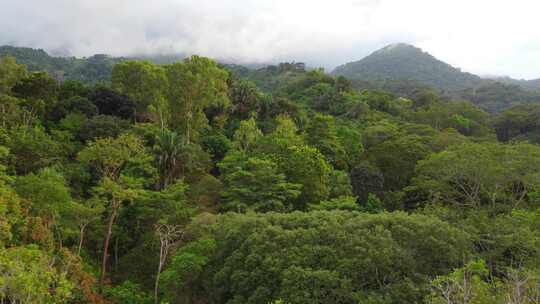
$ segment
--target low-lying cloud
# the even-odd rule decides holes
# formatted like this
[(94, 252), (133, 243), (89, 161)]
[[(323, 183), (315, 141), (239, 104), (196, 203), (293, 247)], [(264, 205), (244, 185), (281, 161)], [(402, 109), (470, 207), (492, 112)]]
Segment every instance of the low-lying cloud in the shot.
[(303, 61), (313, 66), (322, 66), (328, 69), (345, 62), (359, 59), (378, 48), (390, 43), (405, 42), (420, 46), (437, 57), (473, 73), (507, 75), (523, 78), (540, 78), (540, 22), (536, 15), (540, 8), (537, 0), (453, 0), (408, 0), (339, 0), (329, 1), (307, 0), (104, 0), (0, 0), (0, 43), (41, 48), (53, 54), (83, 56), (104, 53), (118, 56), (148, 54), (199, 54), (223, 60), (245, 63), (265, 63), (283, 61)]

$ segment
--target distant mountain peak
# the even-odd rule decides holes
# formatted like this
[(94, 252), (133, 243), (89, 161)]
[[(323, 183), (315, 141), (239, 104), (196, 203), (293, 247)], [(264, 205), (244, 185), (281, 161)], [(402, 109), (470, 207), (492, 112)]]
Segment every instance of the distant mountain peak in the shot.
[(358, 61), (348, 63), (338, 67), (333, 72), (334, 75), (341, 75), (353, 79), (358, 79), (368, 81), (377, 81), (406, 79), (415, 80), (432, 87), (441, 90), (458, 90), (473, 86), (481, 81), (481, 78), (472, 74), (463, 72), (459, 69), (439, 60), (430, 54), (415, 46), (404, 43), (395, 43), (384, 47), (378, 50)]
[(394, 44), (390, 44), (380, 49), (379, 51), (394, 51), (402, 49), (412, 49), (421, 50), (421, 49), (416, 47), (413, 45), (405, 43), (392, 43)]

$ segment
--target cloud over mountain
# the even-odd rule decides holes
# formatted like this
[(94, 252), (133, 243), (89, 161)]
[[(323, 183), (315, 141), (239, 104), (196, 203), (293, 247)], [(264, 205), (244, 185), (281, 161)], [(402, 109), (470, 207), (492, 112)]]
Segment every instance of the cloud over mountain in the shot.
[(221, 0), (166, 0), (154, 1), (132, 0), (30, 0), (24, 1), (2, 0), (0, 16), (0, 43), (43, 48), (54, 54), (85, 55), (104, 53), (115, 55), (128, 55), (148, 53), (195, 53), (236, 62), (272, 62), (286, 60), (305, 61), (309, 64), (331, 68), (341, 63), (359, 59), (376, 49), (393, 42), (405, 42), (417, 45), (441, 59), (470, 72), (496, 74), (508, 74), (515, 77), (535, 78), (540, 72), (540, 42), (537, 14), (540, 4), (533, 0), (520, 0), (516, 2), (479, 0), (436, 1), (418, 0), (405, 1), (391, 0), (339, 0), (335, 1), (303, 0), (288, 1), (284, 0)]

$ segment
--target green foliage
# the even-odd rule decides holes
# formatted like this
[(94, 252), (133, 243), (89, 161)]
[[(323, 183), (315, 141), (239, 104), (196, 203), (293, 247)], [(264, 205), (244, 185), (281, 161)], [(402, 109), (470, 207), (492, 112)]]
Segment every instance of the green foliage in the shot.
[(162, 278), (166, 291), (167, 298), (172, 303), (176, 303), (184, 301), (188, 303), (192, 300), (189, 294), (191, 288), (197, 281), (200, 277), (205, 267), (210, 261), (210, 257), (217, 248), (216, 240), (210, 239), (200, 239), (184, 247), (174, 255), (169, 266), (162, 276)]
[(50, 166), (64, 159), (65, 153), (62, 149), (60, 143), (56, 142), (42, 127), (37, 126), (35, 127), (22, 127), (10, 130), (9, 138), (7, 142), (7, 146), (10, 150), (10, 162), (18, 174), (24, 174), (37, 171), (38, 169)]
[(419, 162), (413, 188), (428, 193), (431, 200), (454, 204), (469, 206), (490, 205), (494, 207), (500, 204), (507, 208), (514, 208), (528, 201), (528, 194), (538, 188), (537, 182), (540, 159), (540, 149), (536, 146), (528, 144), (505, 145), (499, 144), (464, 144), (430, 156), (425, 160)]
[(144, 147), (140, 139), (133, 135), (129, 134), (121, 134), (117, 139), (109, 138), (102, 138), (91, 142), (79, 153), (78, 158), (80, 161), (95, 168), (100, 175), (100, 176), (109, 178), (115, 180), (119, 178), (122, 170), (128, 162), (140, 157), (144, 157)]
[(518, 85), (506, 84), (499, 82), (492, 82), (482, 85), (481, 87), (468, 89), (458, 92), (457, 94), (461, 99), (468, 100), (488, 112), (493, 113), (500, 112), (508, 108), (533, 102), (540, 100), (540, 94), (533, 91), (529, 91)]
[(334, 168), (339, 169), (347, 169), (348, 161), (345, 150), (338, 137), (336, 128), (333, 117), (329, 115), (323, 115), (317, 114), (312, 119), (310, 125), (307, 130), (308, 143), (319, 150), (325, 156), (329, 163), (333, 165)]
[(377, 51), (359, 61), (353, 62), (337, 67), (333, 72), (334, 75), (341, 75), (353, 79), (361, 79), (365, 81), (380, 81), (387, 80), (412, 79), (440, 90), (449, 90), (464, 89), (469, 87), (473, 87), (481, 81), (480, 77), (467, 73), (461, 71), (443, 62), (438, 60), (429, 54), (411, 45), (403, 44), (392, 44)]
[(368, 196), (367, 201), (363, 204), (362, 209), (362, 211), (370, 213), (378, 213), (384, 211), (384, 207), (382, 201), (375, 195), (370, 193)]
[(40, 250), (35, 246), (28, 246), (26, 247), (17, 247), (6, 249), (0, 249), (0, 301), (7, 301), (10, 303), (68, 303), (72, 295), (73, 283), (69, 282), (66, 277), (66, 273), (58, 270), (53, 267), (55, 258)]
[[(368, 215), (343, 211), (282, 214), (227, 214), (220, 217), (212, 233), (216, 250), (207, 251), (203, 254), (195, 254), (189, 245), (175, 256), (171, 266), (172, 271), (178, 268), (187, 270), (177, 274), (170, 272), (170, 280), (182, 287), (171, 286), (167, 292), (181, 292), (192, 301), (209, 296), (219, 303), (267, 303), (281, 298), (285, 303), (303, 303), (315, 299), (328, 303), (336, 303), (334, 299), (346, 299), (355, 303), (354, 299), (370, 294), (388, 297), (389, 303), (418, 302), (428, 293), (429, 277), (446, 273), (458, 265), (469, 250), (467, 235), (441, 221), (429, 217), (399, 213), (391, 214)], [(174, 303), (185, 303), (179, 298), (169, 298)], [(181, 267), (175, 266), (182, 260)], [(196, 242), (194, 246), (201, 246)]]
[(228, 211), (244, 212), (248, 210), (254, 210), (259, 212), (276, 211), (286, 211), (292, 209), (291, 202), (300, 195), (302, 185), (287, 182), (284, 174), (278, 172), (278, 166), (270, 160), (261, 159), (254, 157), (249, 157), (241, 152), (232, 152), (225, 157), (218, 165), (221, 173), (225, 189), (222, 193), (222, 209)]
[(384, 176), (384, 181), (385, 189), (392, 190), (399, 190), (406, 186), (414, 175), (416, 163), (430, 154), (430, 148), (428, 145), (427, 138), (416, 135), (407, 135), (405, 136), (393, 137), (367, 150), (366, 156), (370, 163), (376, 165)]
[(65, 79), (80, 81), (91, 84), (110, 80), (113, 65), (118, 62), (121, 58), (112, 58), (105, 55), (95, 55), (87, 58), (61, 57), (53, 57), (47, 54), (44, 50), (19, 47), (0, 46), (0, 56), (7, 55), (15, 57), (22, 64), (26, 65), (30, 71), (46, 71), (50, 74), (61, 80)]
[(125, 132), (129, 126), (128, 122), (124, 120), (114, 116), (102, 115), (98, 115), (86, 120), (81, 126), (79, 133), (80, 140), (87, 141), (94, 140), (100, 138), (113, 138), (117, 137), (120, 133)]
[(256, 145), (258, 140), (262, 137), (262, 132), (258, 128), (254, 119), (252, 118), (245, 121), (241, 121), (239, 127), (234, 134), (234, 140), (233, 144), (237, 150), (250, 151)]
[(367, 162), (363, 162), (354, 167), (350, 173), (351, 184), (353, 194), (361, 200), (359, 201), (367, 201), (369, 194), (379, 195), (383, 193), (384, 185), (384, 177), (382, 173), (379, 169), (372, 165)]
[(299, 197), (293, 201), (295, 209), (302, 210), (310, 203), (315, 203), (327, 199), (330, 194), (330, 178), (332, 171), (331, 167), (327, 162), (322, 154), (315, 148), (304, 146), (297, 147), (293, 146), (287, 151), (287, 155), (283, 155), (279, 164), (280, 168), (285, 174), (289, 182), (302, 185), (302, 191)]
[[(496, 111), (510, 105), (523, 103), (535, 94), (521, 94), (509, 86), (483, 87), (476, 77), (456, 71), (411, 47), (399, 45), (382, 49), (353, 68), (384, 69), (383, 74), (369, 74), (364, 81), (330, 76), (321, 69), (307, 71), (303, 63), (285, 63), (255, 70), (232, 65), (220, 65), (207, 58), (195, 56), (176, 63), (158, 65), (145, 61), (124, 61), (99, 55), (84, 59), (50, 57), (40, 50), (0, 47), (0, 54), (12, 52), (34, 73), (29, 74), (10, 57), (0, 59), (0, 302), (19, 303), (211, 303), (505, 303), (538, 303), (540, 252), (540, 156), (537, 105), (520, 105), (494, 117), (479, 108)], [(444, 96), (413, 79), (392, 79), (406, 73), (428, 77), (427, 82), (437, 88), (463, 89), (465, 83), (478, 91), (444, 92)], [(86, 85), (111, 77), (112, 85)], [(468, 94), (473, 103), (453, 99)], [(414, 60), (402, 60), (405, 53)]]
[(182, 118), (171, 121), (171, 127), (183, 135), (187, 143), (191, 142), (192, 138), (196, 138), (200, 130), (207, 126), (207, 120), (203, 110), (212, 105), (228, 105), (229, 101), (227, 95), (227, 73), (217, 66), (215, 62), (207, 58), (193, 56), (193, 57), (166, 67), (166, 74), (169, 84), (166, 96), (168, 100), (172, 117), (177, 117)]
[(20, 197), (30, 202), (30, 213), (34, 216), (40, 216), (48, 225), (52, 225), (58, 218), (64, 209), (68, 208), (68, 206), (72, 201), (69, 190), (62, 175), (53, 169), (46, 168), (41, 170), (38, 174), (31, 173), (28, 175), (17, 178), (15, 182), (15, 189)]
[(450, 275), (440, 276), (433, 280), (432, 284), (434, 292), (427, 301), (430, 303), (476, 303), (480, 304), (497, 303), (501, 303), (503, 299), (498, 299), (492, 294), (490, 289), (495, 287), (484, 281), (484, 278), (488, 276), (488, 270), (483, 260), (469, 262), (462, 268), (454, 270)]
[(159, 103), (168, 85), (164, 68), (145, 61), (124, 61), (115, 65), (112, 72), (112, 87), (121, 93), (125, 94), (135, 101), (136, 109), (136, 116), (144, 117), (150, 105), (155, 107), (159, 107)]
[(25, 66), (17, 64), (15, 57), (9, 56), (0, 57), (0, 94), (10, 94), (12, 89), (17, 83), (23, 79), (26, 74), (26, 70)]
[(497, 116), (494, 120), (494, 126), (497, 136), (500, 141), (507, 142), (511, 140), (527, 140), (533, 143), (540, 143), (540, 133), (537, 126), (537, 122), (540, 118), (540, 107), (537, 105), (531, 104), (529, 105), (521, 105), (510, 108)]
[(153, 300), (151, 296), (142, 291), (141, 292), (141, 287), (134, 283), (129, 281), (125, 281), (119, 285), (109, 289), (105, 291), (106, 296), (115, 302), (113, 303), (124, 304), (152, 304)]
[(357, 203), (357, 198), (350, 196), (342, 196), (326, 201), (322, 201), (317, 204), (311, 204), (308, 206), (310, 211), (321, 210), (331, 211), (332, 210), (360, 211), (360, 207)]

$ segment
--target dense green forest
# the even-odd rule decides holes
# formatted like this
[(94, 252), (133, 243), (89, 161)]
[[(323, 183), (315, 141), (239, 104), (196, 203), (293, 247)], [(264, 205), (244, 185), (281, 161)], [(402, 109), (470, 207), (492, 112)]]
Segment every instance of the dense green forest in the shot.
[(540, 79), (530, 80), (518, 80), (507, 77), (488, 79), (464, 72), (445, 63), (416, 47), (405, 44), (393, 44), (381, 49), (358, 61), (345, 64), (336, 68), (331, 74), (338, 76), (345, 76), (351, 80), (355, 88), (364, 88), (382, 90), (401, 96), (413, 97), (412, 94), (420, 88), (434, 90), (444, 98), (449, 99), (470, 101), (487, 112), (496, 113), (503, 111), (513, 106), (533, 102), (540, 100)]
[[(208, 58), (194, 56), (175, 63), (160, 65), (146, 61), (123, 60), (110, 64), (110, 78), (100, 82), (77, 79), (66, 80), (18, 63), (13, 56), (0, 58), (0, 303), (184, 303), (271, 304), (345, 303), (392, 304), (404, 303), (463, 304), (540, 304), (540, 103), (511, 101), (489, 113), (470, 102), (442, 95), (413, 81), (390, 82), (374, 87), (317, 69), (308, 71), (302, 63), (285, 63), (256, 70), (233, 65), (223, 66)], [(497, 103), (486, 93), (480, 104)], [(92, 67), (80, 66), (84, 73), (93, 73)]]

